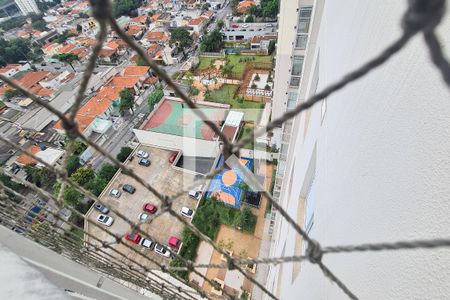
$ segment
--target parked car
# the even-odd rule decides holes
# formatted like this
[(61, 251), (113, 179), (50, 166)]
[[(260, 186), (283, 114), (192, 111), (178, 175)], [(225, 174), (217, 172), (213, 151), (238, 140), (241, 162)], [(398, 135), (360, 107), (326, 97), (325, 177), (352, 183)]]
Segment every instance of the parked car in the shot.
[(144, 204), (143, 209), (144, 211), (149, 213), (152, 214), (156, 213), (157, 209), (158, 208), (154, 205), (149, 203), (145, 203), (147, 204)]
[(141, 158), (148, 158), (149, 156), (150, 155), (146, 152), (142, 150), (138, 150), (140, 151), (137, 151), (137, 156)]
[(241, 28), (247, 28), (250, 26), (247, 24), (243, 24), (242, 23)]
[(139, 165), (146, 166), (146, 167), (150, 166), (151, 163), (149, 159), (145, 158), (141, 158), (138, 163)]
[(108, 214), (109, 210), (109, 209), (100, 203), (96, 202), (98, 203), (95, 203), (94, 208), (98, 210), (99, 211), (104, 214)]
[(136, 190), (137, 189), (133, 186), (129, 184), (124, 184), (122, 188), (122, 190), (131, 194), (134, 194)]
[(193, 190), (189, 191), (189, 196), (197, 200), (200, 200), (202, 196), (202, 193), (199, 191), (198, 191)]
[(134, 232), (130, 232), (125, 235), (125, 239), (135, 244), (138, 244), (140, 242), (141, 238), (142, 238), (140, 234)]
[(107, 226), (111, 226), (114, 220), (112, 217), (104, 215), (105, 214), (99, 214), (97, 217), (97, 221), (102, 224)]
[(235, 24), (232, 24), (231, 27), (234, 28), (239, 28), (239, 25)]
[(175, 160), (178, 154), (178, 151), (174, 151), (170, 153), (169, 158), (168, 160), (171, 165)]
[(154, 250), (157, 253), (165, 257), (170, 257), (171, 254), (169, 250), (167, 250), (167, 248), (160, 244), (156, 244)]
[(138, 218), (139, 218), (140, 221), (146, 221), (149, 217), (149, 215), (147, 213), (143, 212), (144, 213), (140, 213)]
[(142, 238), (139, 244), (144, 247), (150, 249), (152, 249), (155, 245), (156, 244), (152, 241), (144, 238)]
[(119, 190), (115, 189), (111, 189), (110, 194), (112, 196), (116, 198), (119, 198), (121, 196), (121, 192)]
[(267, 23), (266, 22), (265, 27), (269, 28), (273, 27), (273, 24), (271, 23)]
[(168, 241), (168, 245), (174, 250), (178, 252), (182, 245), (182, 241), (178, 238), (173, 236), (171, 236)]
[(194, 212), (193, 210), (188, 208), (189, 207), (182, 207), (181, 211), (181, 215), (186, 217), (191, 218), (193, 217)]

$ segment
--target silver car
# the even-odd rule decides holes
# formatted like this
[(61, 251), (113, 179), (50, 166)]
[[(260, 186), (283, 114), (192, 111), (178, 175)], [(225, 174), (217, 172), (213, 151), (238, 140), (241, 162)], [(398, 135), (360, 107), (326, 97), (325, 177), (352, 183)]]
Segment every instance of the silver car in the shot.
[(111, 226), (114, 220), (112, 217), (107, 216), (103, 214), (99, 214), (97, 217), (97, 221), (101, 224), (105, 225), (106, 226)]
[(119, 198), (121, 196), (121, 192), (119, 190), (115, 189), (111, 189), (110, 194), (112, 196), (116, 198)]

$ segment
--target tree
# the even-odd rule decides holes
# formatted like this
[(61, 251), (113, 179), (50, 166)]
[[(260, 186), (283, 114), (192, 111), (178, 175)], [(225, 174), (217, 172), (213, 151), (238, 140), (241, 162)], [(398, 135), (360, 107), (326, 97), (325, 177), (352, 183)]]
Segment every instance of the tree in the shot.
[(220, 31), (225, 25), (225, 22), (221, 19), (217, 21), (217, 27)]
[(124, 162), (133, 151), (133, 149), (129, 147), (122, 147), (116, 157), (120, 162)]
[(134, 115), (133, 105), (134, 107), (134, 96), (131, 92), (131, 91), (127, 89), (123, 89), (120, 93), (120, 98), (119, 109), (122, 114), (124, 114), (127, 110), (131, 109)]
[(246, 23), (253, 23), (255, 21), (253, 16), (251, 15), (250, 15), (246, 17), (245, 22)]
[(4, 93), (3, 97), (5, 100), (9, 100), (15, 97), (23, 95), (17, 90), (6, 90)]
[(63, 193), (63, 198), (66, 204), (73, 207), (76, 207), (83, 198), (83, 194), (82, 194), (75, 189), (74, 187), (70, 186), (66, 186), (66, 187)]
[(69, 176), (70, 176), (81, 166), (79, 161), (79, 157), (75, 155), (72, 155), (67, 158), (66, 169)]
[(57, 55), (57, 59), (62, 62), (64, 62), (70, 65), (74, 72), (76, 72), (76, 71), (72, 64), (75, 61), (79, 60), (79, 58), (76, 54), (70, 53), (63, 53), (65, 54), (61, 54)]
[(149, 110), (152, 111), (153, 111), (155, 105), (163, 98), (164, 94), (164, 93), (161, 87), (159, 87), (149, 95), (148, 100)]
[(221, 50), (223, 46), (223, 38), (222, 34), (219, 29), (215, 29), (209, 34), (204, 36), (204, 37), (201, 44), (201, 51), (206, 52), (217, 52)]
[(181, 27), (179, 27), (174, 29), (171, 32), (170, 40), (169, 42), (171, 46), (175, 44), (177, 47), (179, 49), (185, 54), (184, 50), (193, 44), (193, 40), (190, 34), (187, 30), (188, 29)]
[(269, 42), (268, 49), (268, 53), (270, 56), (273, 52), (274, 53), (276, 46), (276, 40), (272, 40)]
[(113, 4), (113, 10), (115, 18), (117, 18), (124, 15), (132, 16), (136, 14), (136, 9), (141, 6), (142, 2), (141, 0), (121, 0), (119, 1), (114, 1)]
[(118, 169), (117, 167), (113, 165), (108, 163), (104, 163), (98, 172), (97, 176), (106, 180), (107, 182), (110, 181), (117, 171)]
[(41, 31), (47, 31), (49, 30), (46, 25), (47, 25), (45, 21), (46, 20), (40, 19), (39, 20), (33, 21), (32, 24), (33, 29)]
[[(69, 32), (69, 30), (65, 30), (65, 31), (57, 36), (54, 40), (57, 43), (61, 44), (66, 42), (69, 37), (75, 36), (75, 34)], [(79, 25), (81, 27), (78, 23), (77, 27), (77, 29)]]
[(85, 186), (88, 182), (92, 181), (95, 177), (95, 173), (92, 168), (88, 167), (83, 167), (79, 168), (70, 176), (72, 180), (73, 180), (77, 183), (82, 186)]
[(108, 182), (105, 178), (102, 178), (98, 176), (93, 180), (89, 181), (86, 185), (85, 188), (92, 192), (94, 195), (99, 196), (106, 186), (107, 186)]
[(25, 60), (31, 63), (33, 61), (39, 61), (42, 56), (42, 49), (34, 43), (32, 47), (30, 40), (21, 38), (13, 39), (8, 41), (0, 38), (0, 56), (2, 59), (0, 63), (3, 67), (7, 63), (17, 63), (21, 61)]
[(30, 178), (31, 182), (35, 183), (38, 187), (41, 187), (47, 190), (48, 189), (53, 186), (56, 181), (56, 175), (52, 172), (49, 170), (45, 168), (40, 168), (30, 164), (24, 166), (24, 170)]
[(234, 65), (228, 62), (226, 62), (223, 66), (221, 70), (222, 74), (227, 76), (231, 75), (234, 67)]
[(78, 33), (81, 33), (82, 31), (82, 26), (79, 24), (77, 24), (76, 29)]
[(72, 142), (72, 146), (73, 152), (75, 155), (79, 155), (83, 153), (87, 148), (87, 145), (83, 142), (80, 140), (76, 140)]
[(251, 232), (252, 231), (253, 231), (256, 224), (256, 217), (248, 206), (245, 206), (236, 217), (235, 222), (235, 226), (242, 228), (240, 229), (242, 230)]
[(262, 15), (267, 18), (273, 19), (277, 17), (279, 10), (279, 0), (262, 0), (261, 3)]

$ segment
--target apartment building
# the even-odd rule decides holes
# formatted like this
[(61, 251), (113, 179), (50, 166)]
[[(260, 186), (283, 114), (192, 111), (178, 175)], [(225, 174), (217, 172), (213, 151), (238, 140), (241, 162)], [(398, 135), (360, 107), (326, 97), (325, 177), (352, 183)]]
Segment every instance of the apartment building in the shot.
[[(381, 67), (289, 121), (283, 125), (274, 198), (309, 235), (323, 246), (347, 245), (435, 238), (448, 236), (450, 206), (448, 202), (450, 171), (449, 93), (438, 71), (430, 61), (429, 54), (422, 37), (416, 37), (398, 54)], [(378, 54), (402, 34), (401, 19), (407, 8), (407, 1), (386, 1), (353, 0), (331, 1), (298, 0), (280, 2), (273, 113), (273, 119), (336, 81)], [(324, 255), (323, 261), (359, 299), (446, 299), (450, 291), (449, 276), (450, 257), (445, 250), (412, 250)], [(306, 261), (271, 266), (265, 287), (280, 299), (349, 299), (316, 265)], [(273, 219), (273, 237), (270, 258), (305, 254), (306, 245), (292, 227), (275, 212)], [(450, 19), (448, 13), (438, 32), (442, 45), (450, 45)]]
[(27, 15), (31, 13), (40, 13), (40, 12), (35, 1), (33, 0), (15, 0), (15, 2), (19, 8), (23, 15)]

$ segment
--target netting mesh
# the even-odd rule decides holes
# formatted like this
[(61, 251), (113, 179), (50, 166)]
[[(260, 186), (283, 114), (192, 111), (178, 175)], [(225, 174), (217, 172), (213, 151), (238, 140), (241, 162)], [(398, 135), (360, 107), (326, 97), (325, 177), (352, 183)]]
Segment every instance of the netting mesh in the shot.
[[(109, 29), (115, 31), (119, 37), (149, 65), (154, 73), (166, 83), (220, 139), (223, 144), (222, 153), (226, 161), (231, 157), (239, 156), (239, 152), (244, 146), (263, 134), (281, 125), (350, 83), (359, 79), (386, 62), (395, 54), (401, 51), (414, 35), (422, 34), (433, 63), (442, 75), (446, 84), (450, 87), (450, 65), (444, 56), (435, 32), (445, 13), (446, 0), (411, 0), (403, 19), (403, 34), (376, 57), (305, 101), (279, 118), (271, 121), (266, 128), (253, 131), (247, 136), (235, 143), (229, 141), (215, 122), (211, 121), (195, 104), (147, 54), (145, 50), (123, 31), (112, 15), (111, 4), (108, 0), (91, 0), (93, 14), (99, 25), (100, 31), (87, 63), (75, 102), (66, 115), (62, 113), (47, 102), (20, 86), (10, 78), (0, 74), (0, 79), (55, 115), (60, 119), (69, 141), (61, 166), (54, 167), (21, 146), (0, 134), (0, 141), (31, 157), (56, 175), (61, 187), (57, 196), (42, 189), (36, 185), (13, 175), (13, 179), (21, 183), (41, 197), (53, 200), (59, 208), (66, 208), (92, 226), (107, 233), (113, 241), (105, 242), (92, 234), (83, 230), (83, 238), (69, 230), (57, 227), (50, 223), (46, 226), (32, 227), (25, 233), (28, 237), (69, 258), (111, 277), (125, 281), (160, 295), (164, 298), (184, 299), (209, 298), (217, 298), (217, 296), (204, 291), (178, 275), (177, 271), (193, 272), (202, 278), (217, 290), (222, 291), (225, 298), (233, 299), (237, 296), (227, 292), (217, 282), (206, 277), (198, 268), (217, 268), (237, 271), (269, 297), (277, 299), (275, 295), (245, 270), (244, 266), (251, 264), (281, 264), (290, 262), (307, 261), (318, 266), (326, 277), (335, 283), (351, 299), (358, 298), (345, 283), (339, 279), (322, 261), (323, 256), (337, 253), (425, 248), (450, 247), (450, 239), (442, 239), (328, 247), (322, 247), (320, 243), (310, 238), (303, 228), (276, 202), (268, 191), (261, 192), (272, 206), (295, 230), (307, 244), (305, 256), (275, 257), (256, 259), (239, 259), (231, 255), (172, 208), (173, 201), (187, 192), (180, 187), (180, 191), (170, 197), (162, 193), (94, 142), (85, 136), (79, 129), (75, 118), (80, 108), (99, 53), (106, 39)], [(67, 158), (73, 153), (75, 140), (80, 140), (100, 153), (125, 175), (133, 179), (154, 195), (160, 203), (161, 208), (152, 220), (166, 214), (179, 221), (203, 241), (210, 245), (226, 259), (224, 264), (198, 264), (185, 258), (174, 252), (171, 254), (181, 260), (181, 266), (167, 266), (131, 246), (123, 240), (123, 236), (115, 233), (89, 219), (72, 207), (67, 207), (62, 199), (65, 188), (71, 187), (89, 199), (103, 204), (99, 198), (69, 177), (66, 170)], [(11, 198), (24, 199), (23, 195), (0, 182), (1, 193), (0, 215), (5, 225), (26, 227), (21, 218), (25, 213), (38, 215)], [(160, 242), (142, 229), (142, 224), (129, 219), (119, 211), (110, 209), (116, 216), (127, 223), (132, 230), (153, 241)], [(196, 185), (207, 181), (223, 170), (225, 163), (222, 167), (197, 179)], [(181, 286), (163, 276), (161, 272), (169, 274), (187, 285)], [(114, 246), (120, 244), (124, 246), (132, 255), (117, 251)], [(146, 267), (139, 262), (137, 258), (152, 262), (155, 267)], [(55, 213), (54, 217), (62, 222), (68, 221)], [(43, 205), (41, 209), (53, 212)], [(260, 185), (259, 190), (266, 190)]]

